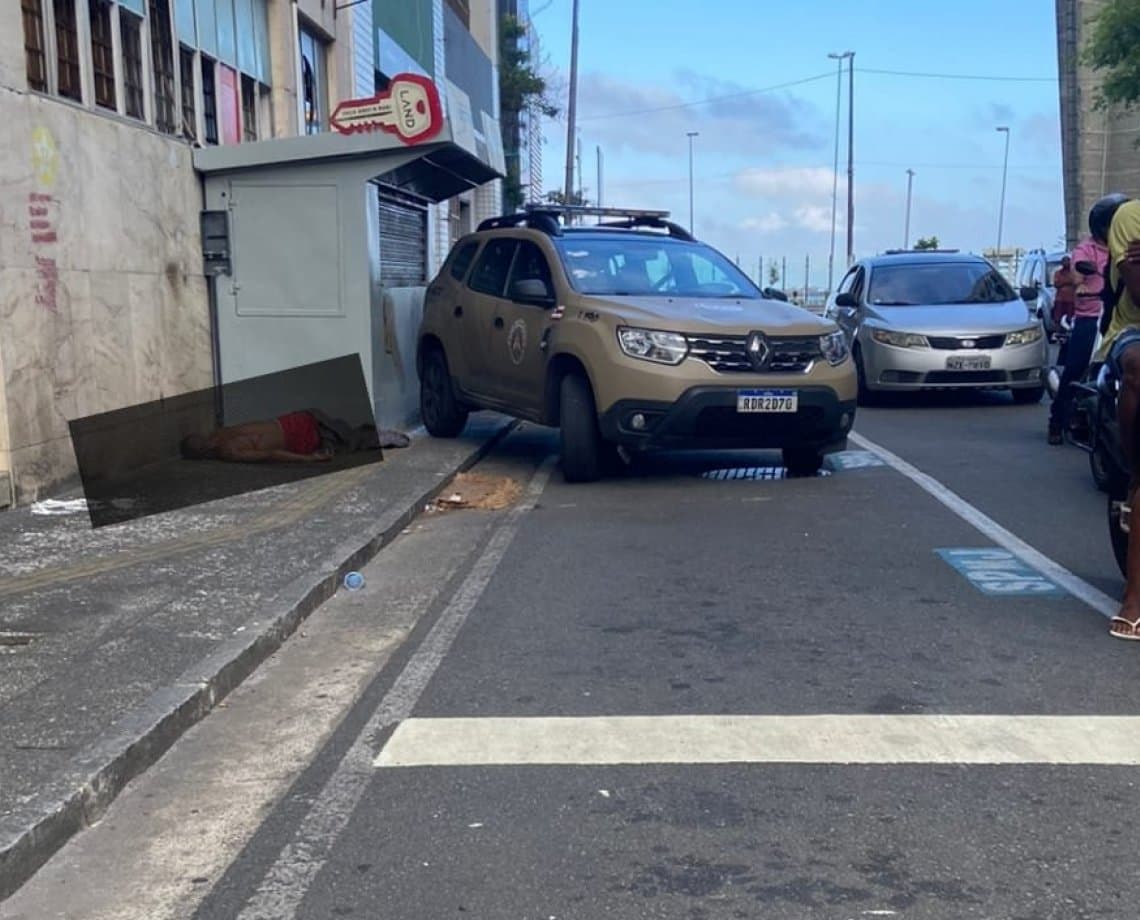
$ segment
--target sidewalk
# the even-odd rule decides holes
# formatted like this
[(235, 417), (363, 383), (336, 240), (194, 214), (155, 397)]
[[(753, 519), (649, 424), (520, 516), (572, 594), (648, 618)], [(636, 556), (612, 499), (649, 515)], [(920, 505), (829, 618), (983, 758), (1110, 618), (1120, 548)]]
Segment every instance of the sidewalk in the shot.
[(127, 782), (157, 760), (173, 741), (272, 654), (305, 617), (336, 591), (344, 574), (374, 556), (458, 472), (472, 465), (509, 429), (506, 418), (475, 415), (463, 436), (453, 442), (417, 437), (409, 448), (384, 451), (383, 462), (95, 530), (85, 512), (48, 516), (21, 507), (0, 515), (0, 901), (11, 893), (73, 834), (98, 818)]

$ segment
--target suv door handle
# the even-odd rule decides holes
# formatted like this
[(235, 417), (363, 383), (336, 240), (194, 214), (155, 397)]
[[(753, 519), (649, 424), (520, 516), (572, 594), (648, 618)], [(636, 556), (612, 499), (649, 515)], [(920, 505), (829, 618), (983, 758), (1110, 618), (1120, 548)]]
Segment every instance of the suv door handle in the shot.
[(496, 329), (502, 329), (504, 326), (504, 321), (502, 317), (495, 317), (493, 324)]
[(456, 305), (453, 311), (453, 315), (458, 318), (463, 316), (463, 307)]

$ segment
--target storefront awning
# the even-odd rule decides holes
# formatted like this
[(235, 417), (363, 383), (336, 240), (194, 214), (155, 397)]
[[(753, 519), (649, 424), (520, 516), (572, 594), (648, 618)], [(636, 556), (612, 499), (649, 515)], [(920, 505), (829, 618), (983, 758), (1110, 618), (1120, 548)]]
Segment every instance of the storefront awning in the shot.
[(364, 181), (383, 177), (385, 182), (434, 202), (439, 202), (503, 176), (501, 165), (489, 162), (485, 144), (478, 144), (470, 131), (455, 131), (451, 120), (445, 119), (439, 132), (429, 142), (408, 145), (394, 135), (380, 131), (350, 135), (328, 132), (319, 134), (197, 149), (193, 155), (194, 168), (204, 175), (242, 174), (248, 177), (259, 172), (307, 165), (336, 166)]

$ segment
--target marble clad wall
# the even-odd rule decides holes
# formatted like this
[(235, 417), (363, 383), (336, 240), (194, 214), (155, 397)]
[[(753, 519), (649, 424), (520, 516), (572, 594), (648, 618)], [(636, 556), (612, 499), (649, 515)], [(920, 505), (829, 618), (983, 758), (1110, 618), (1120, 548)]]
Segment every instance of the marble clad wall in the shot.
[(209, 386), (212, 378), (208, 310), (198, 228), (202, 192), (186, 145), (120, 119), (89, 112), (68, 103), (0, 87), (0, 117), (5, 139), (0, 146), (0, 469), (11, 469), (18, 501), (30, 501), (77, 473), (67, 421)]

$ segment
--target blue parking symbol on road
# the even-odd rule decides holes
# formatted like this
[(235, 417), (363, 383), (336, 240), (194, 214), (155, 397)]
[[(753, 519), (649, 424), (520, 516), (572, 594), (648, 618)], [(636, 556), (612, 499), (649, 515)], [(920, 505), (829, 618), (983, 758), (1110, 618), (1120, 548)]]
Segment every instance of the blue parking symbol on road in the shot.
[(1037, 596), (1059, 596), (1065, 593), (1059, 586), (1010, 552), (995, 548), (990, 549), (962, 548), (958, 549), (937, 549), (937, 553), (979, 590), (988, 595), (1008, 597)]
[(829, 454), (826, 461), (828, 467), (837, 471), (881, 467), (886, 464), (872, 451), (848, 450)]

